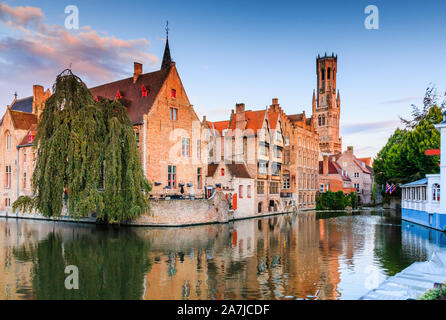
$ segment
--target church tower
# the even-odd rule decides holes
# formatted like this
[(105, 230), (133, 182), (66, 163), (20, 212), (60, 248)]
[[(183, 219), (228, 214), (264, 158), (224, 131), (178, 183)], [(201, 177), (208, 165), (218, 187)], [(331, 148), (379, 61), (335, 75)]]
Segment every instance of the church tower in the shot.
[(340, 114), (340, 95), (336, 88), (337, 64), (337, 55), (326, 56), (322, 57), (318, 56), (316, 60), (317, 86), (317, 92), (313, 92), (313, 99), (312, 103), (315, 126), (319, 136), (320, 149), (323, 154), (336, 154), (342, 152), (342, 140), (339, 136)]

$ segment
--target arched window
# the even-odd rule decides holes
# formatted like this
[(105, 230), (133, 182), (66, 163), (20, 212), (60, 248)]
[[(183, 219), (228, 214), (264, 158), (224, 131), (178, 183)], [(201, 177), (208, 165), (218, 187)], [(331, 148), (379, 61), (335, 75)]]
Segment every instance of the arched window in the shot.
[(243, 185), (239, 185), (239, 198), (243, 198)]
[(318, 119), (318, 126), (321, 126), (321, 117), (319, 114)]
[(322, 126), (325, 126), (325, 115), (322, 115)]
[(332, 68), (328, 68), (327, 71), (327, 79), (329, 80), (330, 79), (331, 69)]
[(321, 69), (321, 76), (322, 80), (325, 80), (325, 69)]
[(432, 200), (437, 202), (440, 201), (440, 185), (438, 184), (434, 184), (432, 187), (432, 192), (433, 196)]

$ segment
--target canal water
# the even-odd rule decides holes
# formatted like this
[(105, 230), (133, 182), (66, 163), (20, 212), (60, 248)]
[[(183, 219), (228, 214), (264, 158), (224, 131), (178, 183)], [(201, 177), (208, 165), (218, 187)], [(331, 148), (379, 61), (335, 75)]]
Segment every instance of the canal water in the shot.
[[(250, 299), (357, 299), (389, 277), (401, 271), (416, 261), (426, 261), (436, 250), (446, 250), (446, 235), (378, 212), (363, 212), (359, 214), (344, 214), (307, 212), (240, 221), (222, 225), (210, 225), (180, 228), (117, 228), (28, 220), (0, 219), (0, 299)], [(76, 266), (79, 272), (79, 290), (65, 289), (65, 279), (73, 274), (64, 272), (67, 266)]]

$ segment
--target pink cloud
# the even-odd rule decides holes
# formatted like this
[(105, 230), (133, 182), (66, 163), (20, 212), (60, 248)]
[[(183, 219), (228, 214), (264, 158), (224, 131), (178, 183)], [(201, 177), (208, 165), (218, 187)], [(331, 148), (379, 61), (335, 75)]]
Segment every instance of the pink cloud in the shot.
[(92, 29), (90, 26), (84, 26), (76, 31), (70, 31), (58, 25), (49, 25), (45, 23), (45, 16), (40, 8), (32, 7), (12, 7), (5, 4), (0, 4), (0, 22), (15, 31), (14, 36), (8, 36), (0, 39), (0, 78), (14, 77), (14, 82), (0, 83), (2, 87), (7, 86), (6, 90), (13, 92), (18, 89), (13, 84), (18, 83), (29, 88), (36, 83), (51, 85), (58, 73), (72, 65), (72, 70), (87, 82), (90, 86), (128, 76), (135, 60), (154, 67), (158, 60), (157, 56), (149, 52), (150, 41), (144, 38), (140, 39), (123, 40)]

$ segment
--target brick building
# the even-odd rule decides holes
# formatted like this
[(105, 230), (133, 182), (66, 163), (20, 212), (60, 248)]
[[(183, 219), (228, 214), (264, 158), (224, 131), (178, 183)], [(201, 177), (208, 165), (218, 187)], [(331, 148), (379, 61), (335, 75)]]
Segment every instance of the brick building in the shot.
[(251, 177), (255, 180), (255, 207), (257, 214), (287, 210), (287, 208), (314, 208), (316, 195), (318, 188), (318, 159), (319, 155), (318, 138), (313, 119), (305, 117), (305, 113), (286, 116), (275, 97), (270, 106), (264, 110), (245, 110), (245, 105), (241, 103), (236, 105), (236, 109), (232, 111), (229, 121), (211, 122), (206, 122), (212, 133), (209, 145), (211, 155), (208, 161), (218, 163), (221, 159), (229, 163), (245, 164)]
[(175, 64), (171, 59), (169, 43), (167, 38), (161, 69), (157, 71), (143, 74), (143, 66), (139, 63), (134, 62), (134, 72), (133, 77), (109, 83), (90, 89), (96, 99), (106, 98), (113, 99), (119, 99), (126, 108), (133, 124), (140, 152), (143, 169), (146, 176), (153, 185), (151, 196), (158, 197), (167, 194), (180, 194), (181, 189), (186, 194), (190, 194), (188, 188), (194, 188), (195, 197), (202, 197), (204, 193), (204, 178), (206, 174), (207, 160), (203, 151), (207, 147), (202, 141), (203, 126), (188, 98)]
[(51, 95), (49, 89), (45, 91), (43, 87), (38, 85), (33, 85), (33, 96), (21, 99), (17, 99), (17, 94), (7, 109), (0, 122), (0, 151), (1, 155), (0, 160), (1, 175), (0, 188), (0, 211), (12, 212), (12, 204), (20, 195), (29, 195), (32, 193), (31, 186), (31, 180), (33, 172), (35, 156), (32, 147), (33, 142), (36, 132), (37, 119), (42, 111), (45, 102)]

